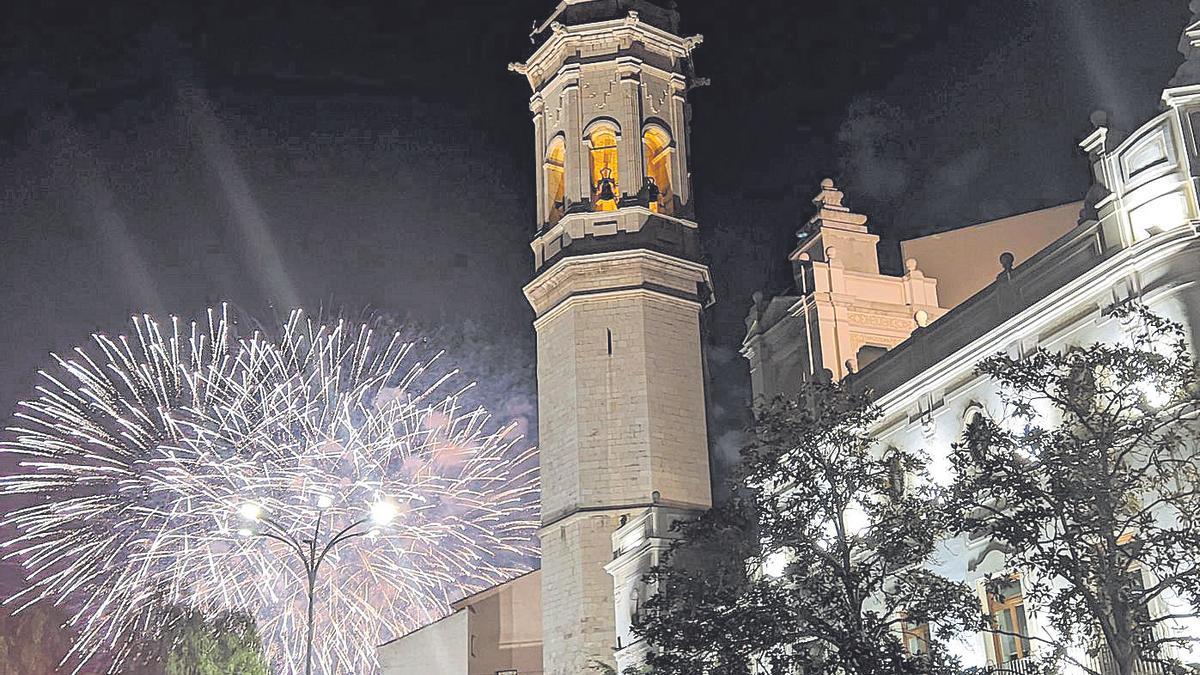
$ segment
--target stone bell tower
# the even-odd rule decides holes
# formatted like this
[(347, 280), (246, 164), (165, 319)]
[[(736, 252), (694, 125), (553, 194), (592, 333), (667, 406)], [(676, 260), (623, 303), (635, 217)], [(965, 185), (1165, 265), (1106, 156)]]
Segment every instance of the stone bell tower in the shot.
[(631, 595), (627, 585), (639, 583), (637, 560), (610, 576), (604, 565), (632, 552), (614, 549), (614, 532), (627, 541), (642, 541), (626, 531), (637, 523), (664, 522), (663, 513), (688, 513), (711, 506), (700, 324), (702, 310), (712, 301), (709, 272), (701, 261), (689, 179), (687, 94), (693, 82), (690, 54), (702, 38), (678, 36), (678, 14), (644, 0), (564, 0), (533, 35), (540, 44), (526, 63), (509, 66), (530, 81), (536, 157), (538, 220), (532, 244), (536, 277), (523, 289), (536, 314), (542, 490), (542, 587), (545, 672), (549, 675), (581, 675), (595, 662), (616, 665), (615, 650), (629, 644), (627, 620), (620, 636), (614, 599)]

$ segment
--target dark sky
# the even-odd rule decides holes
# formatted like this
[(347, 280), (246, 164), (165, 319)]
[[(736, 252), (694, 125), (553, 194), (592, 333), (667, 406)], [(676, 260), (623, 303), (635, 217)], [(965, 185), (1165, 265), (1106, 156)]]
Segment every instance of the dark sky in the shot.
[[(376, 3), (218, 0), (185, 3), (115, 2), (56, 3), (9, 0), (0, 24), (0, 283), (4, 297), (0, 339), (0, 411), (27, 394), (48, 350), (70, 348), (94, 330), (121, 331), (132, 311), (192, 314), (223, 299), (260, 316), (291, 306), (369, 308), (452, 324), (469, 317), (523, 363), (532, 362), (531, 314), (519, 290), (532, 271), (527, 241), (533, 228), (533, 152), (525, 82), (504, 67), (529, 55), (529, 25), (549, 14), (555, 0), (408, 0)], [(961, 225), (1078, 199), (1086, 188), (1085, 165), (1074, 144), (1087, 132), (1089, 111), (1104, 106), (1127, 128), (1156, 112), (1158, 94), (1180, 60), (1174, 48), (1187, 15), (1185, 0), (930, 0), (924, 1), (686, 0), (680, 4), (687, 32), (705, 34), (696, 69), (714, 83), (694, 92), (693, 169), (699, 215), (718, 285), (711, 337), (718, 403), (728, 409), (746, 395), (744, 370), (735, 350), (752, 290), (779, 287), (794, 229), (812, 213), (808, 200), (822, 176), (833, 175), (847, 188), (849, 204), (870, 214), (876, 231), (892, 237)]]

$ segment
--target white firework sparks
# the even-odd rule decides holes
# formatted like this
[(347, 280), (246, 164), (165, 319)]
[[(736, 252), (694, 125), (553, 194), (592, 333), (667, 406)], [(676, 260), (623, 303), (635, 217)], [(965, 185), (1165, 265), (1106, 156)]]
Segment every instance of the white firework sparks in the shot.
[[(68, 609), (79, 638), (68, 660), (77, 667), (111, 658), (114, 671), (129, 655), (138, 638), (158, 630), (154, 610), (162, 601), (207, 609), (247, 611), (256, 618), (271, 662), (280, 672), (303, 672), (308, 577), (296, 553), (283, 543), (239, 533), (257, 513), (298, 539), (315, 539), (318, 547), (353, 523), (364, 535), (333, 548), (316, 579), (315, 672), (376, 672), (375, 646), (444, 614), (449, 602), (525, 571), (535, 556), (537, 474), (534, 454), (509, 427), (498, 428), (484, 410), (465, 407), (452, 372), (437, 375), (436, 356), (422, 363), (398, 334), (379, 340), (367, 325), (322, 324), (294, 312), (275, 338), (258, 333), (238, 338), (224, 311), (209, 313), (207, 325), (171, 323), (166, 331), (147, 316), (135, 320), (132, 338), (94, 336), (95, 351), (78, 350), (42, 376), (38, 399), (23, 403), (1, 452), (19, 461), (17, 473), (0, 479), (0, 494), (22, 502), (5, 519), (19, 533), (5, 544), (5, 556), (23, 562), (29, 588), (8, 602), (17, 608), (46, 598)], [(390, 517), (386, 527), (371, 526), (372, 511)]]

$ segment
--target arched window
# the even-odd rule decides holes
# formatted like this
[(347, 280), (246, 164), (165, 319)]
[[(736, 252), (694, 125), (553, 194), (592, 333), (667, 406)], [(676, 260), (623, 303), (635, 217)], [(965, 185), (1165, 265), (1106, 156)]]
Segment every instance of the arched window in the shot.
[(594, 211), (609, 211), (616, 210), (620, 196), (618, 158), (618, 133), (616, 127), (608, 123), (595, 124), (587, 137), (589, 148), (592, 202)]
[(561, 218), (565, 211), (565, 142), (563, 136), (559, 135), (553, 139), (547, 151), (544, 164), (546, 205), (547, 220), (550, 225), (556, 224)]
[(669, 213), (673, 210), (674, 199), (671, 170), (671, 158), (672, 150), (670, 135), (662, 127), (652, 126), (646, 129), (643, 135), (643, 144), (646, 185), (650, 199), (650, 207), (653, 211)]

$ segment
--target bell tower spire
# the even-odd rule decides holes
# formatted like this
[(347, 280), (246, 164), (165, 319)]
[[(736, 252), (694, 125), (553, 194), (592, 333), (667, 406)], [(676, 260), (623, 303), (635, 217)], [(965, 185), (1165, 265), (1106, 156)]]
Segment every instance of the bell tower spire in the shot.
[(669, 526), (669, 519), (711, 506), (700, 325), (702, 310), (712, 302), (710, 275), (701, 258), (689, 176), (688, 93), (693, 83), (690, 57), (702, 37), (680, 37), (676, 12), (643, 0), (563, 0), (533, 35), (539, 44), (527, 62), (509, 66), (530, 82), (537, 178), (537, 219), (532, 243), (535, 278), (523, 289), (536, 314), (542, 489), (542, 576), (544, 668), (547, 675), (580, 675), (595, 662), (625, 667), (630, 650), (628, 598), (637, 593), (646, 539), (627, 536), (631, 527)]

